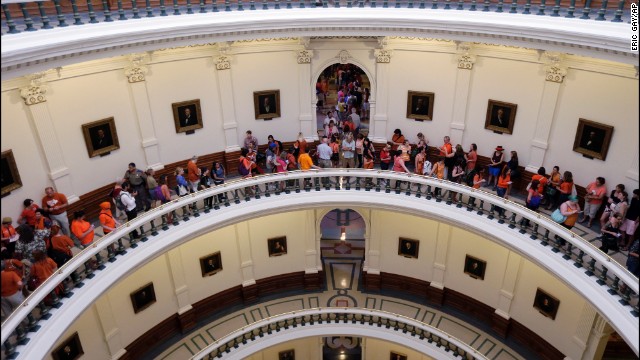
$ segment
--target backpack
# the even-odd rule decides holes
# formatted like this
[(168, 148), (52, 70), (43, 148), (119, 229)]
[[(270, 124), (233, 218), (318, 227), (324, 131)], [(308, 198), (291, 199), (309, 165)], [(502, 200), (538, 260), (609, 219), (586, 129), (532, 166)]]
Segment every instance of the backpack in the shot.
[(241, 176), (246, 176), (250, 174), (250, 170), (244, 166), (244, 162), (245, 161), (241, 160), (238, 165), (238, 171)]
[(115, 198), (115, 202), (117, 209), (122, 211), (126, 211), (126, 207), (122, 201), (121, 196), (122, 198), (122, 192), (116, 197)]
[(467, 174), (464, 180), (465, 184), (468, 186), (473, 187), (474, 183), (474, 178), (476, 173), (475, 169), (474, 169)]

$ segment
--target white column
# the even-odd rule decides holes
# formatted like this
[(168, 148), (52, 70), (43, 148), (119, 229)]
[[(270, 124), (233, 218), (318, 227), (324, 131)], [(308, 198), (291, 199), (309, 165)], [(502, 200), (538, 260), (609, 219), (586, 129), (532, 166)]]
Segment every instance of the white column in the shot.
[(167, 260), (168, 262), (174, 289), (178, 305), (178, 314), (180, 315), (192, 309), (185, 273), (182, 262), (180, 247), (171, 250), (166, 253)]
[(312, 273), (316, 273), (322, 269), (320, 254), (320, 234), (319, 225), (317, 226), (315, 210), (305, 210), (304, 213), (305, 218), (304, 231), (305, 257), (305, 273), (309, 274)]
[(221, 55), (214, 57), (214, 62), (217, 70), (218, 84), (218, 88), (221, 99), (221, 107), (223, 119), (223, 127), (226, 145), (225, 152), (239, 151), (241, 147), (239, 144), (238, 125), (236, 119), (233, 85), (231, 69), (231, 63), (232, 57), (226, 54), (228, 46), (227, 44), (219, 44), (219, 47)]
[(380, 274), (380, 249), (382, 242), (382, 228), (385, 223), (384, 215), (378, 210), (371, 210), (370, 215), (370, 234), (369, 241), (365, 242), (366, 250), (365, 262), (363, 266), (363, 270), (370, 274)]
[(141, 145), (144, 150), (147, 166), (157, 170), (164, 168), (160, 160), (158, 141), (155, 133), (145, 78), (148, 68), (145, 66), (148, 56), (145, 52), (141, 54), (134, 54), (130, 56), (131, 65), (124, 70), (128, 80), (136, 112), (138, 125), (139, 125), (141, 136)]
[(251, 251), (251, 246), (249, 226), (248, 222), (246, 221), (234, 225), (234, 228), (236, 236), (236, 242), (240, 259), (240, 263), (242, 275), (242, 285), (246, 287), (256, 283), (253, 270), (253, 265)]
[[(298, 73), (299, 83), (298, 87), (299, 105), (300, 111), (299, 116), (300, 130), (308, 142), (318, 138), (316, 129), (317, 123), (312, 115), (315, 111), (315, 102), (312, 107), (311, 105), (315, 93), (313, 88), (311, 85), (311, 60), (313, 56), (313, 51), (304, 48), (296, 51), (297, 63), (299, 64), (298, 69)], [(301, 42), (308, 44), (308, 38), (303, 38)]]
[(639, 153), (638, 143), (636, 142), (635, 146), (635, 150), (631, 153), (635, 153), (635, 155), (632, 160), (628, 167), (628, 169), (626, 173), (626, 177), (637, 182), (638, 182), (639, 178), (639, 158), (638, 151)]
[(499, 294), (498, 305), (495, 311), (496, 314), (506, 319), (510, 319), (510, 309), (514, 295), (515, 288), (523, 261), (522, 256), (510, 250), (508, 257), (504, 276)]
[(450, 126), (450, 136), (452, 144), (462, 144), (463, 137), (467, 115), (468, 96), (473, 65), (475, 62), (475, 56), (470, 53), (472, 45), (469, 43), (462, 43), (458, 45), (458, 70), (456, 74), (456, 79), (454, 93), (454, 99), (452, 111), (452, 120)]
[(446, 262), (449, 243), (450, 240), (452, 227), (450, 225), (440, 222), (438, 225), (435, 254), (433, 269), (433, 276), (430, 285), (439, 289), (444, 289), (444, 278), (446, 267)]
[(70, 204), (80, 200), (74, 190), (68, 167), (65, 162), (60, 143), (53, 124), (53, 120), (46, 102), (47, 100), (45, 95), (48, 88), (44, 83), (45, 72), (35, 74), (30, 77), (30, 86), (21, 89), (21, 95), (33, 121), (43, 152), (49, 171), (49, 177), (53, 182), (56, 191), (65, 195)]
[(588, 301), (585, 301), (576, 328), (575, 332), (572, 337), (573, 343), (577, 345), (574, 349), (575, 353), (565, 354), (568, 357), (574, 359), (582, 359), (588, 343), (589, 339), (597, 314), (596, 310), (590, 305)]
[(581, 359), (586, 360), (597, 359), (601, 359), (607, 344), (610, 336), (614, 331), (610, 324), (599, 314), (596, 312), (594, 315), (593, 326), (591, 327), (585, 350), (582, 355)]
[(100, 296), (95, 302), (95, 308), (108, 350), (112, 360), (118, 359), (123, 356), (126, 352), (121, 339), (120, 332), (114, 317), (114, 313), (110, 303), (108, 296)]
[(390, 62), (392, 51), (384, 49), (376, 49), (374, 52), (376, 59), (376, 87), (375, 92), (377, 101), (376, 102), (376, 106), (370, 106), (370, 112), (373, 122), (370, 121), (371, 128), (369, 138), (376, 143), (386, 143), (387, 139), (388, 104), (388, 96), (389, 98), (388, 87), (389, 81), (388, 77)]
[(535, 173), (543, 165), (548, 145), (548, 141), (561, 85), (566, 74), (567, 70), (560, 63), (562, 59), (562, 55), (558, 53), (546, 52), (543, 55), (548, 59), (549, 63), (543, 67), (546, 73), (545, 82), (541, 99), (539, 104), (534, 137), (531, 144), (531, 149), (529, 163), (525, 168), (527, 171)]

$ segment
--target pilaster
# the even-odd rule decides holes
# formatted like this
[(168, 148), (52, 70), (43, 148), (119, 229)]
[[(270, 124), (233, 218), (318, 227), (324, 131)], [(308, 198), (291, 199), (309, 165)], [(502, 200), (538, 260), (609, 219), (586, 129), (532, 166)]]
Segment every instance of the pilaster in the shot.
[(145, 158), (148, 166), (158, 170), (164, 167), (160, 160), (158, 143), (153, 124), (153, 118), (151, 112), (151, 108), (146, 85), (146, 75), (148, 71), (149, 54), (145, 53), (137, 53), (129, 56), (130, 65), (124, 69), (132, 96), (137, 118), (137, 122), (140, 130), (141, 138), (141, 145), (145, 154)]
[(191, 302), (189, 296), (189, 291), (186, 280), (186, 277), (182, 262), (182, 257), (180, 247), (167, 251), (166, 255), (171, 276), (174, 293), (175, 293), (178, 307), (178, 313), (180, 314), (185, 312), (191, 310)]
[(240, 260), (242, 276), (242, 282), (243, 286), (246, 286), (255, 284), (255, 279), (254, 275), (250, 241), (251, 238), (248, 221), (242, 222), (234, 225), (236, 243)]
[(58, 137), (57, 137), (52, 117), (48, 108), (46, 95), (48, 87), (43, 80), (47, 73), (43, 72), (34, 74), (29, 76), (30, 86), (20, 89), (20, 94), (23, 98), (28, 112), (33, 120), (40, 144), (43, 150), (43, 154), (49, 170), (49, 176), (52, 181), (57, 192), (65, 194), (69, 203), (73, 203), (79, 200), (79, 197), (75, 194), (68, 166), (66, 165)]
[(94, 303), (96, 312), (107, 347), (112, 359), (116, 359), (122, 356), (126, 351), (123, 345), (119, 329), (115, 320), (114, 314), (108, 296), (101, 296)]
[(370, 116), (373, 120), (370, 124), (371, 128), (369, 137), (376, 143), (385, 143), (387, 139), (388, 105), (388, 100), (389, 94), (388, 89), (389, 81), (388, 77), (390, 64), (392, 56), (392, 51), (386, 47), (387, 43), (384, 37), (379, 40), (379, 48), (374, 50), (374, 55), (376, 59), (376, 97), (377, 101), (375, 107), (370, 105)]
[(543, 165), (548, 145), (548, 141), (559, 94), (562, 83), (567, 72), (566, 67), (562, 64), (563, 54), (552, 52), (544, 52), (542, 55), (545, 60), (544, 70), (546, 75), (543, 91), (539, 105), (534, 137), (531, 144), (530, 161), (525, 168), (527, 171), (535, 173), (539, 167)]
[(316, 226), (315, 210), (312, 209), (304, 211), (305, 220), (304, 241), (306, 249), (305, 250), (305, 273), (316, 273), (322, 269), (319, 255), (318, 249), (320, 249), (320, 241), (319, 226)]
[(311, 86), (311, 63), (313, 56), (313, 51), (307, 49), (309, 42), (309, 38), (300, 38), (301, 48), (296, 51), (296, 55), (298, 66), (298, 88), (300, 111), (299, 116), (300, 130), (307, 140), (313, 140), (318, 138), (316, 128), (316, 120), (313, 115), (315, 112), (315, 105), (309, 106), (312, 102), (314, 98), (313, 86)]
[(472, 71), (476, 58), (472, 53), (472, 43), (463, 42), (458, 44), (457, 63), (458, 70), (456, 73), (456, 77), (454, 93), (454, 98), (452, 112), (452, 120), (450, 126), (450, 134), (451, 142), (455, 144), (462, 143), (462, 139), (464, 132), (467, 113), (468, 98)]
[(444, 278), (446, 267), (446, 262), (449, 243), (450, 240), (452, 227), (450, 225), (440, 222), (438, 225), (433, 271), (433, 276), (430, 285), (437, 288), (442, 289), (444, 288)]
[[(607, 345), (610, 336), (614, 331), (610, 324), (599, 314), (595, 312), (587, 341), (586, 342), (586, 347), (582, 355), (581, 359), (587, 360), (590, 359), (601, 359)], [(590, 306), (587, 302), (585, 306)]]
[(515, 289), (518, 279), (520, 269), (523, 263), (523, 257), (512, 251), (510, 251), (508, 256), (504, 278), (499, 292), (498, 305), (492, 317), (492, 329), (496, 331), (499, 334), (506, 338), (508, 331), (510, 316), (510, 309), (511, 307)]
[(233, 85), (231, 65), (233, 58), (229, 53), (229, 43), (222, 42), (218, 44), (218, 48), (219, 54), (213, 57), (214, 62), (218, 79), (217, 83), (220, 96), (223, 121), (223, 127), (225, 139), (225, 152), (232, 152), (240, 150), (239, 139), (235, 109)]
[(581, 359), (586, 349), (596, 318), (597, 314), (596, 310), (586, 301), (585, 301), (574, 333), (572, 337), (572, 341), (576, 346), (573, 354), (565, 354), (569, 357), (575, 359)]

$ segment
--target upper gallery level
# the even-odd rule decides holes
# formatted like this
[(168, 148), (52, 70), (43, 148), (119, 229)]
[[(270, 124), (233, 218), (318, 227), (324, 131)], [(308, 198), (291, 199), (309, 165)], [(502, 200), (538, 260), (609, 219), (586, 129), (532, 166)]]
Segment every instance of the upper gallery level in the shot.
[(515, 46), (594, 57), (630, 64), (637, 64), (637, 28), (629, 21), (631, 10), (625, 0), (610, 4), (606, 1), (588, 1), (582, 4), (557, 0), (552, 5), (542, 1), (511, 2), (441, 1), (323, 1), (268, 1), (256, 2), (202, 1), (198, 4), (175, 0), (170, 4), (147, 0), (146, 4), (126, 1), (94, 3), (77, 1), (23, 2), (3, 1), (2, 41), (2, 71), (4, 79), (84, 61), (162, 48), (260, 38), (336, 36), (394, 36), (431, 38)]

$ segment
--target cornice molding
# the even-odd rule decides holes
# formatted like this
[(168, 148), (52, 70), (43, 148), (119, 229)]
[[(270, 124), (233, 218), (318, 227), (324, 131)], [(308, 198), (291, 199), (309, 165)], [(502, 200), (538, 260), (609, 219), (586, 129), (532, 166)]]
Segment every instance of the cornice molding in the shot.
[(285, 38), (295, 44), (299, 36), (340, 36), (344, 37), (379, 36), (382, 30), (385, 36), (403, 38), (430, 38), (516, 46), (590, 56), (631, 64), (638, 63), (638, 54), (630, 51), (628, 44), (628, 25), (623, 23), (598, 22), (570, 21), (563, 18), (531, 17), (515, 14), (452, 11), (444, 13), (437, 11), (411, 11), (406, 9), (331, 8), (318, 11), (307, 9), (292, 9), (285, 11), (210, 13), (193, 16), (144, 18), (134, 22), (114, 22), (20, 33), (3, 36), (2, 57), (2, 72), (5, 79), (79, 62), (163, 48), (224, 41), (269, 43), (269, 40), (259, 41), (254, 39)]

